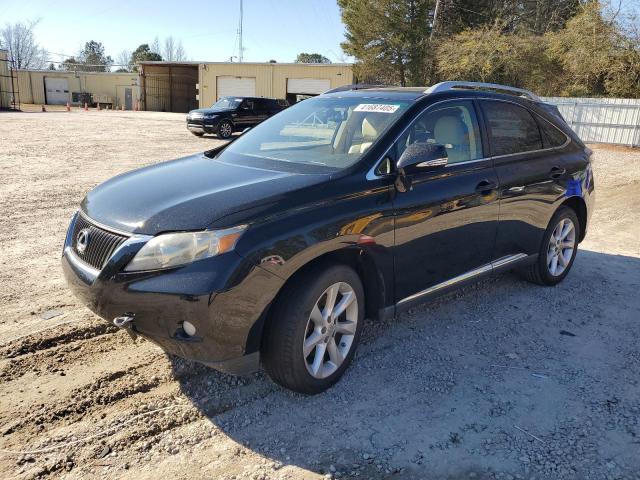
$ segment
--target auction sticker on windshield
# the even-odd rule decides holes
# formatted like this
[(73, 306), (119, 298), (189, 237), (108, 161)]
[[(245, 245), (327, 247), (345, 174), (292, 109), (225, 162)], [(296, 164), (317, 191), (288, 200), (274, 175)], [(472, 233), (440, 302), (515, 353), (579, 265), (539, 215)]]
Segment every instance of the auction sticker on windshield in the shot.
[(389, 113), (394, 113), (401, 105), (383, 104), (360, 104), (353, 110), (356, 112), (368, 112)]

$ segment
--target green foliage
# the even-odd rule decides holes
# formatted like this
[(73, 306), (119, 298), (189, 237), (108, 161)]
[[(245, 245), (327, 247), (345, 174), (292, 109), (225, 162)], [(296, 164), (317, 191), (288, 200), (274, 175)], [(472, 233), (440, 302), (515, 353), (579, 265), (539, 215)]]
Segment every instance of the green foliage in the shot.
[(131, 62), (133, 65), (133, 72), (138, 70), (137, 63), (144, 61), (161, 61), (163, 60), (162, 56), (158, 53), (151, 50), (149, 44), (142, 44), (131, 54)]
[[(345, 52), (357, 58), (354, 72), (359, 82), (404, 85), (423, 85), (444, 80), (462, 80), (501, 83), (528, 88), (544, 95), (600, 95), (640, 97), (640, 33), (623, 31), (621, 24), (596, 0), (503, 0), (499, 2), (488, 0), (440, 0), (438, 16), (432, 28), (436, 0), (338, 0), (346, 30)], [(626, 22), (638, 26), (637, 21)]]
[(355, 73), (359, 80), (369, 83), (384, 83), (406, 85), (415, 85), (424, 84), (429, 72), (428, 37), (431, 30), (429, 11), (435, 7), (435, 0), (337, 0), (346, 29), (346, 41), (341, 45), (344, 51), (358, 59), (355, 69)]
[(299, 53), (296, 58), (295, 63), (310, 63), (323, 64), (327, 64), (331, 63), (330, 59), (318, 53)]
[(582, 12), (569, 21), (565, 29), (548, 35), (549, 55), (562, 66), (563, 84), (562, 94), (571, 95), (585, 95), (640, 96), (640, 44), (632, 38), (625, 35), (613, 21), (605, 19), (599, 4), (595, 2), (586, 6)]
[(484, 28), (476, 30), (467, 30), (440, 43), (436, 50), (436, 60), (438, 75), (441, 80), (460, 80), (498, 83), (531, 89), (543, 95), (553, 95), (558, 86), (556, 81), (560, 67), (547, 53), (547, 41), (545, 37), (531, 34), (521, 34), (503, 33), (500, 28)]
[(105, 50), (103, 44), (92, 40), (85, 43), (84, 48), (79, 52), (77, 60), (76, 70), (81, 71), (109, 71), (113, 61), (111, 57), (105, 54)]

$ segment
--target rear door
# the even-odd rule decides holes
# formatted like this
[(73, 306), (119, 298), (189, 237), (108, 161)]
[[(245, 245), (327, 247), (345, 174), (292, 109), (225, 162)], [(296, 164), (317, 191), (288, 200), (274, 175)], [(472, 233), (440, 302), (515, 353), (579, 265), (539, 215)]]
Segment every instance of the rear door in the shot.
[(411, 296), (490, 263), (492, 259), (498, 221), (497, 178), (490, 158), (485, 154), (475, 104), (470, 100), (453, 100), (435, 104), (418, 117), (398, 140), (396, 147), (397, 159), (407, 146), (416, 142), (444, 144), (448, 154), (448, 165), (441, 169), (416, 175), (412, 178), (413, 188), (409, 191), (397, 194), (393, 204), (396, 212), (395, 253), (396, 302), (410, 301)]
[[(545, 121), (521, 105), (509, 101), (484, 99), (480, 101), (486, 125), (491, 151), (500, 186), (499, 192), (500, 214), (495, 254), (497, 258), (518, 253), (533, 254), (538, 252), (541, 240), (550, 218), (554, 211), (556, 202), (565, 193), (566, 165), (561, 144), (569, 141), (566, 135), (551, 125), (548, 133), (542, 132), (538, 122)], [(551, 134), (553, 139), (547, 138)]]
[(256, 103), (254, 99), (249, 98), (245, 98), (241, 103), (236, 112), (237, 116), (234, 119), (235, 124), (244, 127), (251, 127), (255, 125), (260, 122), (256, 109)]

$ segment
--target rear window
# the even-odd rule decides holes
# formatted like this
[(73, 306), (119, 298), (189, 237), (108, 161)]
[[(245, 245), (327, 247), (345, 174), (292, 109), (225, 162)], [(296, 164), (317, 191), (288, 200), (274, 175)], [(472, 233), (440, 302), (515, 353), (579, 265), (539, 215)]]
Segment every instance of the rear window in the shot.
[(543, 148), (542, 140), (536, 120), (526, 109), (515, 104), (501, 101), (481, 101), (482, 106), (488, 125), (488, 131), (494, 155), (498, 156), (538, 150)]

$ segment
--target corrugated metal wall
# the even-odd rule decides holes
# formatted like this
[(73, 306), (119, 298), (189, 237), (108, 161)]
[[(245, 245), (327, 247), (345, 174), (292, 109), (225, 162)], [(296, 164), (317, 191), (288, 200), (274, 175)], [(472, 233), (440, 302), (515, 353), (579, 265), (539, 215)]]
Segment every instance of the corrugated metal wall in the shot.
[(586, 142), (616, 144), (632, 146), (640, 146), (640, 99), (589, 98), (544, 97), (543, 101), (556, 105), (565, 119), (582, 140)]
[(10, 97), (10, 92), (12, 91), (11, 84), (11, 79), (10, 72), (8, 64), (8, 52), (5, 50), (0, 50), (0, 108), (9, 108), (11, 100)]
[(44, 77), (67, 78), (71, 98), (71, 92), (85, 92), (110, 96), (114, 105), (121, 106), (124, 102), (125, 88), (131, 88), (134, 106), (139, 99), (138, 75), (134, 73), (118, 73), (71, 72), (43, 71), (19, 70), (16, 75), (22, 103), (45, 104), (45, 90)]
[(199, 65), (199, 95), (200, 107), (211, 106), (217, 99), (216, 85), (218, 76), (256, 77), (256, 96), (272, 97), (281, 99), (286, 97), (287, 83), (287, 78), (318, 78), (330, 80), (331, 88), (347, 85), (353, 83), (353, 74), (351, 65), (341, 64), (318, 65), (312, 64), (284, 64), (230, 63), (208, 63)]

